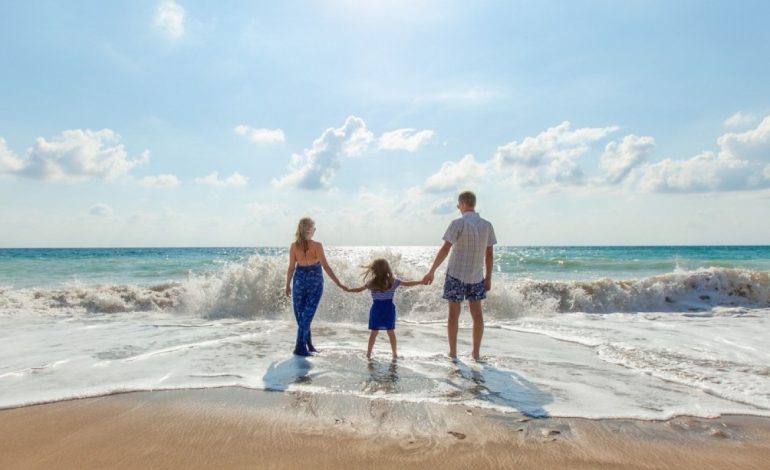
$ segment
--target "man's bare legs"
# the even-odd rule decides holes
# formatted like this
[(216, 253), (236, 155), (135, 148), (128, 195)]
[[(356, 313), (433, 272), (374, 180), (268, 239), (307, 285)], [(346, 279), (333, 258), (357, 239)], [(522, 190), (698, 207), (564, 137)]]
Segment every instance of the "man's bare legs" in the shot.
[[(480, 356), (480, 348), (484, 330), (484, 325), (481, 301), (469, 301), (470, 312), (473, 325), (473, 343), (472, 356), (474, 360), (479, 360)], [(453, 359), (457, 359), (457, 341), (459, 326), (459, 318), (461, 311), (461, 303), (457, 302), (448, 302), (449, 309), (447, 331), (449, 346), (449, 357)]]
[(461, 303), (457, 302), (448, 302), (449, 313), (448, 314), (448, 319), (447, 332), (449, 344), (449, 357), (453, 359), (457, 359), (457, 341), (459, 325), (459, 319), (461, 308)]
[(473, 343), (472, 356), (474, 360), (480, 360), (480, 348), (484, 330), (484, 324), (482, 310), (482, 305), (481, 301), (477, 300), (475, 301), (469, 301), (470, 312), (473, 325)]

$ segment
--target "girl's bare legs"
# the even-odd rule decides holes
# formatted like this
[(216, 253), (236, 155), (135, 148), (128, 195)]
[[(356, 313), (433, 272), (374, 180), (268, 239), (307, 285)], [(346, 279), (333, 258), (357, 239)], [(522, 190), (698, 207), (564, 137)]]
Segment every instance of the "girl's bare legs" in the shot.
[(368, 343), (367, 358), (370, 359), (372, 354), (373, 347), (375, 343), (377, 336), (379, 332), (378, 330), (371, 330), (369, 339)]
[(393, 359), (397, 359), (397, 342), (395, 334), (395, 330), (390, 329), (392, 330), (387, 330), (387, 333), (389, 338), (392, 351), (392, 357)]

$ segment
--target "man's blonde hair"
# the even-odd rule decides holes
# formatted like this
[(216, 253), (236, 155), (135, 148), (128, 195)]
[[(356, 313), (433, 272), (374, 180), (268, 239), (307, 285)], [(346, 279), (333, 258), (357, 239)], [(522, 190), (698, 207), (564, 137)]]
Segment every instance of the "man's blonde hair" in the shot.
[(458, 202), (462, 203), (471, 208), (475, 208), (476, 202), (476, 195), (471, 191), (465, 191), (460, 193), (458, 197)]

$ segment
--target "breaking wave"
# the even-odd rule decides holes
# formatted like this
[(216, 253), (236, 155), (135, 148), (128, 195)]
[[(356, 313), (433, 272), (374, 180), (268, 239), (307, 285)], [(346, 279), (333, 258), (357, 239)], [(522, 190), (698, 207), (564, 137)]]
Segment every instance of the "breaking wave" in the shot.
[[(770, 308), (770, 272), (711, 267), (692, 271), (679, 271), (640, 279), (624, 280), (603, 279), (579, 281), (548, 281), (516, 278), (512, 275), (497, 275), (485, 305), (485, 315), (489, 318), (503, 320), (518, 317), (569, 312), (608, 313), (707, 311), (719, 307)], [(209, 318), (265, 318), (291, 316), (290, 300), (283, 295), (286, 273), (285, 260), (272, 257), (254, 256), (241, 263), (230, 263), (214, 274), (189, 274), (187, 281), (164, 283), (150, 286), (128, 285), (76, 285), (52, 289), (33, 288), (23, 289), (0, 288), (0, 312), (7, 314), (15, 312), (115, 314), (156, 311), (193, 314)], [(401, 289), (396, 298), (400, 319), (423, 321), (445, 318), (446, 304), (441, 298), (442, 281), (439, 275), (433, 285)], [(318, 316), (328, 321), (362, 321), (366, 319), (370, 302), (368, 294), (349, 294), (338, 289), (327, 278)], [(338, 259), (333, 261), (338, 277), (352, 285), (360, 284), (360, 263)], [(425, 268), (403, 263), (397, 255), (390, 255), (396, 273), (406, 279), (420, 279)]]

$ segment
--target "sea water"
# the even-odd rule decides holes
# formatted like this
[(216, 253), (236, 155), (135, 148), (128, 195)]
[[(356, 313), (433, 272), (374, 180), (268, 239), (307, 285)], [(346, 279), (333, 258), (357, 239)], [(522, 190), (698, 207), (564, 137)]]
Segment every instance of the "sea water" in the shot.
[[(486, 323), (481, 364), (470, 360), (470, 325), (466, 307), (461, 318), (459, 361), (446, 358), (446, 302), (441, 299), (443, 279), (440, 272), (434, 284), (397, 290), (399, 360), (392, 364), (386, 336), (379, 338), (373, 362), (365, 359), (369, 295), (345, 293), (328, 280), (313, 326), (314, 343), (322, 352), (311, 358), (292, 357), (296, 328), (290, 302), (284, 295), (288, 257), (286, 248), (0, 249), (0, 408), (133, 391), (235, 386), (261, 390), (292, 391), (417, 403), (460, 404), (534, 416), (662, 419), (678, 415), (709, 417), (729, 413), (770, 416), (770, 247), (498, 247), (495, 251), (493, 285), (483, 306)], [(387, 257), (400, 279), (421, 279), (432, 262), (438, 247), (327, 247), (329, 263), (343, 282), (351, 286), (361, 285), (362, 266), (375, 257)]]

